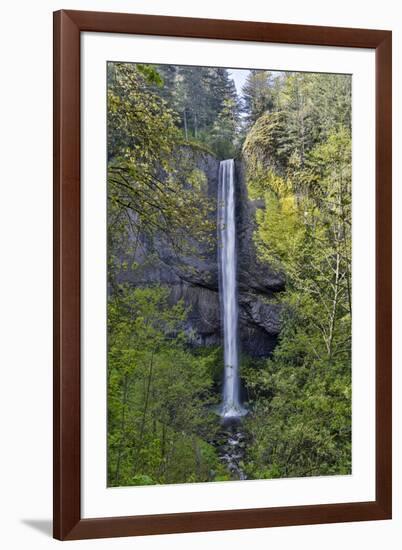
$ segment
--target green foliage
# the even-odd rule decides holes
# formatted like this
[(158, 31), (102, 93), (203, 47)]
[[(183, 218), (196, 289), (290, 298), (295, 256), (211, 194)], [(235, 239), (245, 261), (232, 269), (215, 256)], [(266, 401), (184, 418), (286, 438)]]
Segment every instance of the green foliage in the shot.
[(211, 140), (211, 145), (217, 156), (224, 159), (233, 157), (235, 154), (235, 138), (238, 125), (238, 115), (236, 109), (236, 102), (232, 99), (227, 99), (223, 101), (222, 109), (214, 123), (212, 128), (210, 142)]
[(158, 93), (165, 99), (170, 108), (177, 113), (180, 128), (186, 141), (190, 143), (195, 142), (202, 143), (216, 155), (220, 158), (227, 158), (233, 156), (235, 149), (239, 127), (240, 105), (233, 82), (229, 77), (227, 69), (210, 67), (168, 66), (157, 66), (158, 71), (164, 79), (164, 86)]
[(246, 111), (254, 124), (245, 138), (244, 151), (251, 165), (259, 164), (265, 167), (273, 167), (282, 174), (296, 166), (304, 166), (307, 154), (316, 144), (325, 142), (329, 136), (343, 129), (350, 129), (351, 111), (351, 81), (350, 76), (306, 73), (288, 73), (276, 77), (270, 88), (272, 100), (257, 118), (252, 116), (253, 110)]
[(243, 99), (248, 125), (251, 126), (263, 115), (268, 111), (272, 110), (274, 106), (274, 89), (272, 85), (272, 76), (269, 71), (259, 70), (250, 70), (246, 81), (242, 90)]
[(221, 347), (195, 348), (188, 326), (189, 311), (166, 289), (146, 280), (133, 286), (120, 284), (129, 269), (139, 276), (156, 260), (157, 248), (167, 247), (177, 259), (211, 250), (216, 230), (212, 205), (207, 196), (208, 181), (197, 160), (203, 154), (212, 152), (219, 158), (236, 157), (242, 144), (249, 198), (255, 201), (254, 245), (259, 262), (284, 273), (286, 288), (274, 298), (282, 305), (282, 327), (278, 343), (270, 359), (241, 358), (241, 370), (250, 410), (243, 423), (247, 444), (242, 464), (248, 479), (319, 475), (348, 474), (351, 470), (351, 180), (350, 76), (251, 71), (244, 88), (244, 118), (240, 117), (240, 104), (227, 69), (108, 63), (108, 283), (108, 486), (217, 481), (232, 479), (218, 456), (222, 434), (214, 409), (219, 401), (223, 361)]
[[(246, 418), (246, 426), (251, 438), (244, 469), (250, 478), (290, 477), (316, 475), (349, 474), (351, 469), (351, 155), (349, 88), (344, 77), (321, 75), (292, 75), (284, 80), (284, 87), (279, 96), (281, 111), (265, 114), (258, 119), (246, 138), (243, 149), (247, 162), (249, 196), (264, 206), (257, 209), (254, 239), (260, 260), (282, 271), (286, 277), (286, 291), (281, 294), (283, 309), (280, 339), (272, 357), (258, 368), (245, 368), (244, 375), (251, 401), (252, 413)], [(336, 88), (336, 101), (331, 104), (328, 97), (331, 83)]]
[(162, 87), (164, 83), (163, 79), (153, 65), (136, 64), (136, 68), (139, 73), (143, 76), (148, 84), (157, 86), (158, 87)]
[(270, 168), (275, 168), (277, 172), (281, 172), (282, 166), (288, 162), (287, 147), (288, 136), (286, 132), (286, 115), (282, 112), (274, 112), (272, 113), (265, 113), (256, 121), (247, 134), (243, 146), (243, 152), (247, 160), (247, 164), (249, 173), (253, 173), (263, 171)]
[(120, 286), (117, 294), (110, 299), (108, 305), (108, 482), (109, 486), (212, 481), (217, 474), (225, 475), (215, 450), (209, 442), (216, 429), (216, 417), (210, 407), (217, 402), (211, 391), (213, 385), (211, 358), (206, 354), (195, 356), (186, 348), (187, 337), (183, 329), (186, 312), (181, 303), (171, 305), (168, 301), (168, 291), (161, 287), (133, 289), (125, 286)]
[[(109, 227), (114, 230), (109, 232), (110, 239), (120, 239), (129, 226), (136, 233), (146, 234), (151, 237), (157, 233), (161, 234), (169, 244), (178, 250), (188, 246), (188, 234), (200, 241), (208, 241), (213, 225), (208, 217), (211, 207), (205, 193), (186, 185), (195, 168), (194, 158), (189, 148), (183, 148), (181, 133), (176, 124), (177, 120), (175, 113), (170, 109), (162, 98), (150, 91), (148, 80), (154, 82), (160, 78), (154, 68), (129, 64), (109, 63), (108, 68), (108, 203)], [(115, 250), (120, 243), (111, 242), (110, 247)]]
[(246, 418), (246, 426), (251, 438), (245, 462), (247, 476), (252, 478), (293, 477), (320, 475), (346, 475), (351, 473), (351, 387), (350, 366), (347, 355), (330, 360), (324, 356), (318, 358), (315, 351), (320, 345), (318, 334), (312, 330), (310, 317), (303, 311), (299, 317), (294, 314), (287, 320), (280, 342), (271, 360), (258, 369), (250, 369), (245, 372), (246, 381), (253, 398), (252, 413)]

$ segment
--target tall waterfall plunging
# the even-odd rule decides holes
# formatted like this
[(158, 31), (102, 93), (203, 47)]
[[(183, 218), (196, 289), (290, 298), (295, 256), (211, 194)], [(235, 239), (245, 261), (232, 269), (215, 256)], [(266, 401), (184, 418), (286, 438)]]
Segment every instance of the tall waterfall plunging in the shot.
[(223, 329), (224, 359), (223, 402), (220, 411), (220, 415), (225, 418), (243, 416), (247, 411), (241, 406), (240, 395), (240, 385), (238, 353), (238, 307), (237, 284), (237, 262), (236, 239), (234, 173), (234, 159), (221, 161), (219, 169), (218, 201), (217, 214), (219, 282)]

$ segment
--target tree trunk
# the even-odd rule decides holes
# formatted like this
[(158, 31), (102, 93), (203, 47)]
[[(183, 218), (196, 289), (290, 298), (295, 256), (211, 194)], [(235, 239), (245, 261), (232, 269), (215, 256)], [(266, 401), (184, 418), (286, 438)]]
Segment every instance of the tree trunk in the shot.
[(186, 109), (184, 109), (183, 114), (184, 123), (185, 135), (186, 140), (188, 140), (188, 131), (187, 118)]
[(125, 416), (127, 400), (128, 390), (128, 375), (129, 374), (125, 373), (123, 385), (122, 413), (120, 431), (121, 429), (121, 434), (119, 442), (117, 458), (115, 474), (115, 484), (118, 484), (120, 472), (121, 460), (123, 448), (124, 435), (125, 427)]
[(197, 114), (198, 113), (194, 112), (194, 135), (197, 140), (198, 132), (198, 123)]
[[(136, 445), (137, 456), (142, 448), (142, 447), (145, 428), (146, 418), (149, 402), (150, 390), (153, 372), (153, 364), (154, 352), (152, 352), (149, 368), (145, 396), (145, 401), (144, 406), (141, 423), (140, 431), (138, 441), (138, 445)], [(134, 474), (140, 463), (137, 458), (135, 463)]]
[(329, 359), (331, 359), (333, 350), (332, 347), (334, 335), (336, 318), (338, 302), (339, 295), (340, 273), (340, 255), (337, 251), (336, 258), (335, 276), (334, 287), (334, 294), (332, 302), (332, 308), (329, 323), (328, 342), (327, 346)]

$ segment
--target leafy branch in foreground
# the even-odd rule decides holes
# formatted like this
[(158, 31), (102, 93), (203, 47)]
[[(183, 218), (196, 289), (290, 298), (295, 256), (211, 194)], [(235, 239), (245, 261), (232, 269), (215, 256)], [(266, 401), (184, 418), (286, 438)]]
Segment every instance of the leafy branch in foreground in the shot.
[(193, 185), (195, 165), (190, 147), (183, 147), (182, 135), (176, 124), (177, 116), (160, 96), (149, 91), (149, 80), (155, 81), (152, 68), (138, 70), (134, 64), (114, 63), (108, 66), (108, 191), (110, 224), (127, 225), (127, 216), (142, 234), (153, 235), (158, 232), (164, 236), (173, 248), (182, 249), (188, 245), (188, 236), (197, 241), (208, 242), (213, 226), (210, 217), (211, 208), (205, 190)]

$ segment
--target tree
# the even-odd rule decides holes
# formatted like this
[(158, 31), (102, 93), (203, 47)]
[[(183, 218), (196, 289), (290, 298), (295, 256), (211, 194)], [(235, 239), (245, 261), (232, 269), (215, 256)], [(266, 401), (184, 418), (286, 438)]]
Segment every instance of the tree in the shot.
[(223, 104), (222, 109), (214, 123), (211, 134), (211, 142), (214, 150), (219, 158), (225, 159), (234, 157), (236, 149), (236, 138), (239, 126), (239, 115), (236, 102), (232, 99), (226, 99)]
[(176, 125), (176, 116), (161, 97), (151, 92), (149, 87), (159, 80), (152, 69), (141, 66), (140, 72), (134, 64), (113, 63), (108, 66), (109, 73), (108, 98), (108, 195), (109, 239), (120, 239), (129, 228), (144, 235), (154, 236), (157, 232), (176, 250), (187, 246), (189, 233), (195, 239), (205, 242), (209, 240), (212, 226), (209, 220), (210, 204), (202, 189), (188, 186), (187, 182), (191, 180), (195, 166), (191, 152), (184, 148), (180, 132)]
[(317, 144), (325, 142), (329, 135), (343, 128), (350, 130), (351, 110), (351, 98), (350, 77), (343, 75), (330, 75), (303, 73), (286, 73), (275, 77), (270, 86), (274, 106), (272, 110), (265, 110), (252, 119), (253, 126), (249, 130), (244, 143), (246, 157), (257, 159), (264, 166), (270, 166), (282, 173), (302, 167), (310, 150)]
[(272, 85), (272, 76), (269, 71), (255, 70), (250, 70), (242, 90), (243, 99), (248, 125), (251, 126), (265, 113), (272, 110), (274, 106), (274, 101)]
[[(351, 473), (351, 320), (352, 312), (351, 289), (351, 176), (350, 89), (346, 77), (339, 75), (288, 75), (279, 96), (279, 111), (261, 116), (247, 136), (243, 151), (246, 159), (249, 195), (264, 205), (256, 211), (255, 243), (260, 260), (283, 272), (286, 277), (286, 289), (279, 298), (282, 305), (282, 328), (279, 341), (271, 359), (260, 363), (257, 369), (246, 368), (244, 373), (253, 413), (245, 420), (251, 439), (245, 462), (247, 475), (252, 478), (301, 476)], [(333, 87), (337, 87), (337, 101), (330, 101)]]
[(213, 480), (215, 475), (226, 475), (209, 440), (217, 428), (210, 407), (214, 400), (212, 393), (211, 358), (207, 355), (196, 357), (186, 347), (187, 336), (183, 330), (186, 312), (181, 303), (171, 306), (168, 302), (168, 290), (161, 287), (131, 289), (127, 286), (119, 286), (119, 292), (108, 300), (108, 486), (201, 481)]
[(195, 141), (206, 145), (214, 153), (221, 157), (221, 151), (232, 149), (236, 135), (232, 132), (224, 132), (224, 136), (217, 140), (216, 135), (219, 131), (217, 127), (219, 117), (224, 117), (224, 112), (230, 103), (232, 115), (238, 118), (240, 106), (233, 80), (229, 76), (228, 70), (223, 68), (205, 67), (179, 66), (172, 69), (167, 66), (156, 66), (164, 81), (163, 88), (155, 89), (155, 93), (166, 99), (168, 106), (178, 114), (178, 125), (183, 132), (186, 141), (191, 142)]

